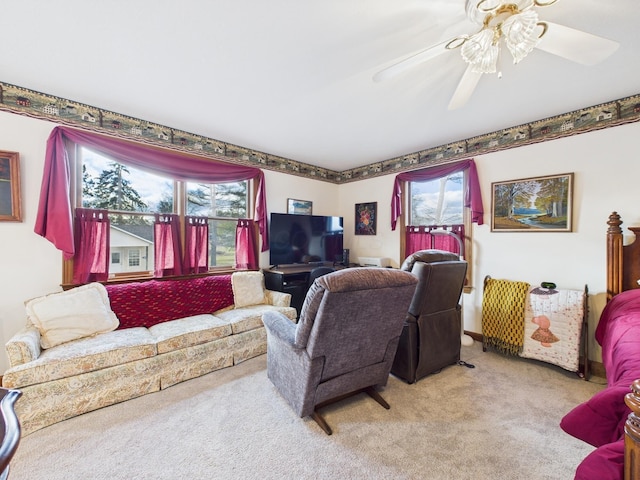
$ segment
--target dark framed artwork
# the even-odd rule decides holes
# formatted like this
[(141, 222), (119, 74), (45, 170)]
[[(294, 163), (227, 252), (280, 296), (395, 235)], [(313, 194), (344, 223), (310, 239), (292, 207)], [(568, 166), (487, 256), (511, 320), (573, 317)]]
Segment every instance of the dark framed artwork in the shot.
[(22, 221), (20, 184), (19, 163), (19, 154), (16, 152), (0, 151), (0, 221)]
[(371, 202), (369, 203), (361, 203), (355, 205), (355, 235), (376, 235), (377, 211), (377, 202)]
[(573, 173), (563, 174), (530, 178), (492, 183), (491, 231), (500, 232), (572, 232), (572, 207)]
[(297, 214), (312, 215), (312, 202), (303, 200), (293, 199), (289, 198), (287, 201), (287, 214)]

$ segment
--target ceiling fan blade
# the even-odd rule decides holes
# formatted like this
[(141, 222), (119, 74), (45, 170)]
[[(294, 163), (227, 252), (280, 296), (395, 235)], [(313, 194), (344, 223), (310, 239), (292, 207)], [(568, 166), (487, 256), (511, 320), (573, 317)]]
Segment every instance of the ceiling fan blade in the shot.
[(473, 93), (480, 79), (483, 74), (472, 71), (472, 67), (470, 64), (465, 71), (448, 106), (448, 110), (454, 110), (463, 106), (469, 99)]
[(394, 77), (411, 68), (434, 58), (448, 51), (445, 46), (451, 41), (447, 41), (432, 46), (426, 49), (416, 53), (380, 71), (373, 76), (373, 81), (376, 82), (384, 81)]
[(619, 46), (619, 43), (608, 39), (562, 25), (550, 22), (544, 22), (548, 24), (548, 29), (541, 39), (536, 48), (581, 64), (590, 66), (599, 63), (614, 53)]

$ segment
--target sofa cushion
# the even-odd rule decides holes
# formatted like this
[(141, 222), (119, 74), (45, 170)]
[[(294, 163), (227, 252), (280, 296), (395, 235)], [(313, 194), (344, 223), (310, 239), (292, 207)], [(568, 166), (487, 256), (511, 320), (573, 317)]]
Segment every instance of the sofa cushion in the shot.
[(25, 305), (28, 317), (41, 334), (40, 342), (43, 349), (50, 348), (63, 343), (97, 334), (111, 331), (117, 328), (119, 324), (118, 319), (110, 307), (110, 302), (105, 287), (99, 283), (92, 283), (61, 292), (52, 294), (30, 300)]
[(233, 304), (233, 293), (231, 285), (231, 275), (190, 278), (183, 280), (153, 280), (145, 282), (107, 285), (107, 289), (111, 302), (111, 307), (120, 320), (120, 328), (149, 327), (163, 322), (201, 314), (209, 314)]
[(203, 314), (165, 322), (153, 326), (149, 328), (150, 333), (153, 335), (157, 342), (157, 346), (158, 354), (166, 353), (171, 351), (210, 342), (231, 335), (232, 329), (230, 324), (210, 314)]
[(75, 340), (46, 350), (34, 361), (7, 370), (3, 377), (3, 387), (8, 388), (18, 388), (73, 376), (139, 360), (145, 358), (155, 356), (157, 351), (155, 339), (146, 328), (133, 328), (124, 330), (116, 330), (92, 337)]
[(264, 278), (262, 272), (246, 271), (241, 272), (234, 272), (231, 278), (233, 293), (235, 307), (240, 308), (248, 306), (263, 304), (265, 303), (265, 297)]
[(284, 307), (268, 305), (254, 305), (251, 306), (216, 312), (215, 316), (231, 325), (232, 331), (234, 335), (243, 332), (263, 327), (262, 318), (263, 313), (270, 311), (276, 311), (283, 314), (295, 322), (297, 317), (297, 313), (294, 307)]

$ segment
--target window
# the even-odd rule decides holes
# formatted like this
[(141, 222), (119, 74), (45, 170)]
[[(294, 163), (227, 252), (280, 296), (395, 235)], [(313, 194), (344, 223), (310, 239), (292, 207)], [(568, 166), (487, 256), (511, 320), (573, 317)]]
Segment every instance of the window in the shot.
[(156, 214), (179, 214), (182, 225), (186, 215), (207, 217), (209, 225), (209, 267), (233, 267), (235, 259), (235, 231), (238, 218), (246, 218), (249, 207), (249, 181), (213, 184), (181, 182), (119, 163), (114, 160), (81, 147), (77, 150), (81, 173), (78, 189), (81, 193), (75, 205), (87, 208), (104, 209), (109, 212), (111, 261), (110, 276), (123, 275), (148, 275), (154, 271), (154, 220)]
[(235, 256), (236, 223), (238, 218), (247, 218), (247, 181), (222, 184), (204, 184), (186, 183), (187, 195), (187, 215), (207, 217), (209, 226), (209, 264), (213, 266), (218, 265), (233, 265)]
[(140, 250), (138, 249), (129, 249), (128, 252), (128, 263), (129, 267), (140, 267)]
[(410, 215), (408, 223), (412, 225), (440, 225), (463, 224), (463, 212), (464, 172), (457, 172), (432, 181), (419, 182), (413, 181), (409, 182), (409, 189)]
[[(464, 206), (468, 180), (467, 175), (469, 169), (447, 174), (435, 179), (424, 181), (409, 181), (405, 182), (406, 196), (406, 212), (405, 225), (413, 227), (425, 227), (419, 232), (440, 232), (429, 236), (429, 242), (434, 241), (421, 248), (439, 248), (448, 250), (447, 242), (454, 246), (458, 241), (439, 234), (444, 230), (458, 234), (461, 238), (464, 257), (469, 264), (465, 288), (471, 286), (471, 259), (472, 253), (471, 230), (471, 218), (470, 209)], [(411, 234), (406, 231), (401, 242), (401, 259), (413, 252), (407, 251), (407, 237)]]

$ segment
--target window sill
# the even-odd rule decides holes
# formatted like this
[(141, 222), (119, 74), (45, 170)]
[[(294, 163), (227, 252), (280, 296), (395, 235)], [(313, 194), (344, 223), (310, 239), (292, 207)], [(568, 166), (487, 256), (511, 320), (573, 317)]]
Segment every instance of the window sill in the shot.
[[(166, 280), (181, 280), (191, 278), (214, 276), (229, 275), (236, 271), (233, 267), (218, 267), (207, 272), (195, 274), (183, 275), (177, 275), (161, 277), (155, 277), (151, 274), (141, 275), (117, 275), (101, 283), (105, 285), (140, 282), (155, 280), (161, 281)], [(68, 290), (82, 285), (84, 284), (62, 284), (61, 286), (64, 291)]]

